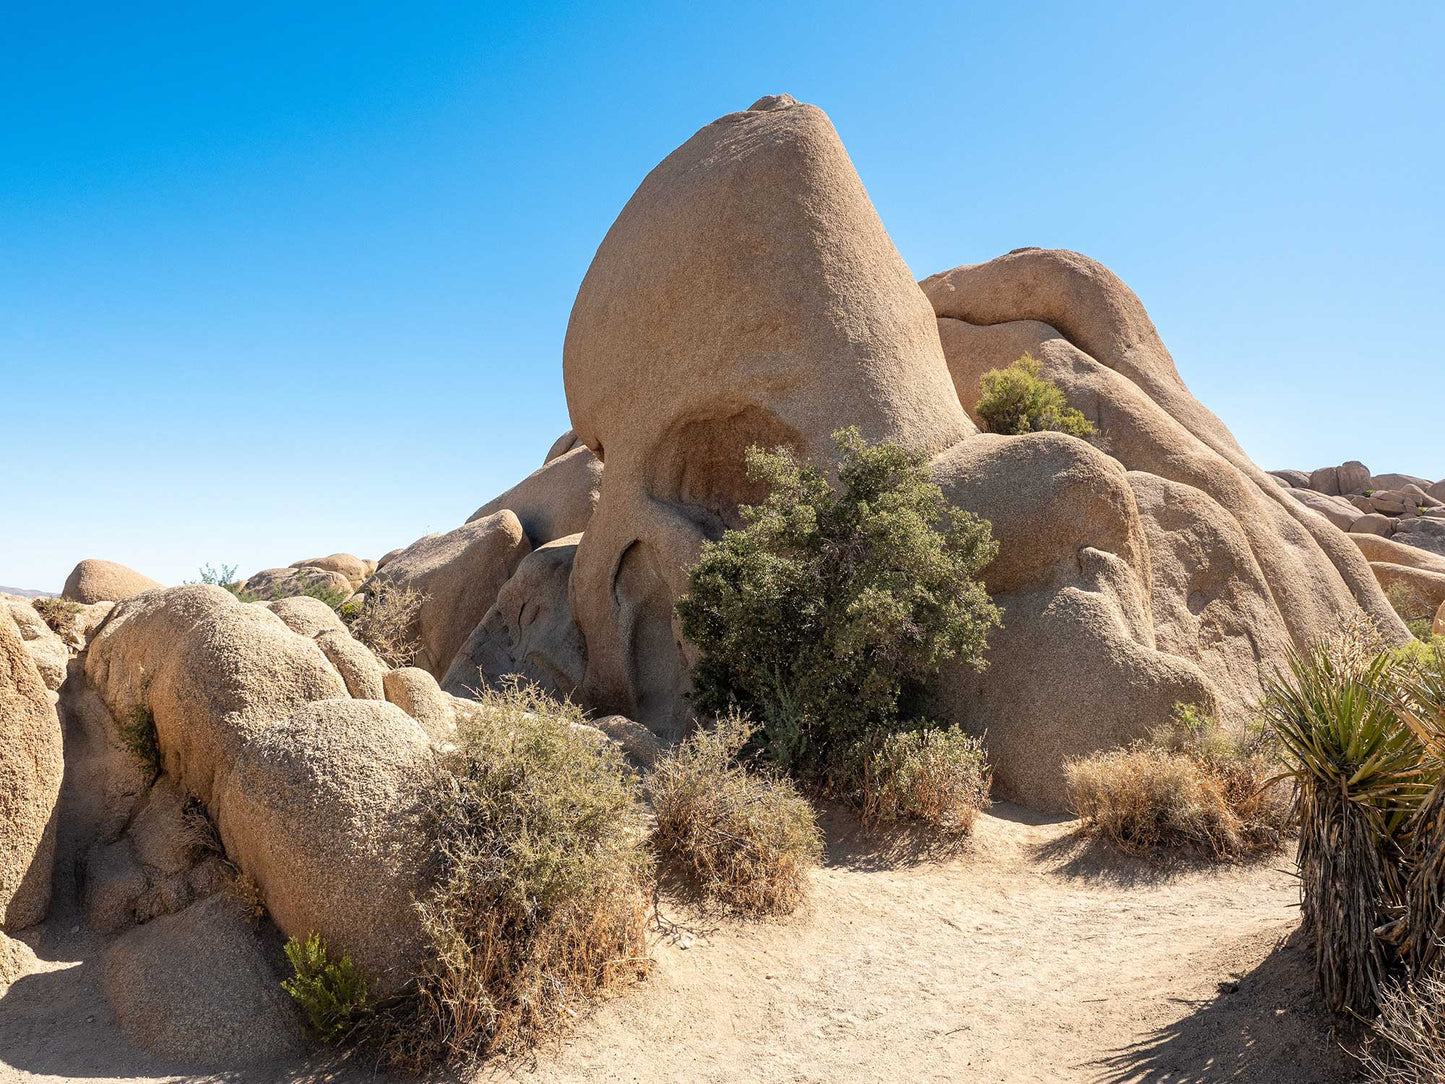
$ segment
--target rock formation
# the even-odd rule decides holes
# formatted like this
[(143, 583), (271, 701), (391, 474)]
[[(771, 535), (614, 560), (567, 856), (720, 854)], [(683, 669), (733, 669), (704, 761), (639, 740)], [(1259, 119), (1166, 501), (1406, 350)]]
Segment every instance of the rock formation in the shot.
[(1321, 468), (1308, 474), (1292, 470), (1270, 471), (1295, 499), (1326, 516), (1335, 526), (1356, 536), (1379, 536), (1445, 557), (1445, 480), (1434, 482), (1414, 476), (1394, 473), (1373, 476), (1363, 463), (1353, 460), (1340, 466)]
[(164, 585), (123, 565), (99, 559), (85, 559), (78, 563), (67, 578), (62, 593), (63, 598), (85, 604), (107, 601), (118, 601)]

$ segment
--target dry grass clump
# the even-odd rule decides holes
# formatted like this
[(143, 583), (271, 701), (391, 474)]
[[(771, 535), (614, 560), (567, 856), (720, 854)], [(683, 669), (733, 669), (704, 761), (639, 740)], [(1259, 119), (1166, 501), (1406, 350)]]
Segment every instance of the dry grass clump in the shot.
[(707, 895), (738, 912), (754, 915), (788, 913), (807, 895), (808, 873), (821, 859), (821, 837), (813, 808), (788, 778), (770, 771), (745, 769), (736, 759), (754, 731), (749, 721), (735, 713), (719, 718), (715, 727), (697, 731), (669, 756), (659, 761), (648, 782), (648, 790), (656, 815), (655, 837), (660, 850), (680, 860)]
[(516, 1054), (557, 1033), (593, 996), (646, 973), (645, 923), (652, 882), (652, 863), (642, 830), (636, 783), (612, 743), (595, 743), (579, 727), (581, 711), (529, 688), (515, 685), (483, 692), (475, 709), (459, 718), (454, 750), (441, 754), (433, 821), (440, 870), (432, 893), (420, 904), (430, 942), (430, 958), (403, 1001), (379, 1010), (367, 1028), (394, 1067), (417, 1072), (436, 1064), (466, 1062), (495, 1053)]
[(1364, 1068), (1364, 1079), (1372, 1084), (1438, 1084), (1445, 1079), (1445, 975), (1434, 970), (1415, 982), (1392, 984), (1381, 991), (1378, 1017), (1372, 1022), (1370, 1039), (1358, 1056)]
[(1433, 621), (1437, 607), (1430, 604), (1426, 598), (1403, 582), (1394, 582), (1385, 591), (1386, 599), (1407, 627), (1416, 640), (1428, 643), (1432, 638)]
[(1129, 854), (1154, 854), (1174, 850), (1195, 850), (1220, 859), (1236, 859), (1276, 848), (1290, 822), (1289, 793), (1274, 780), (1278, 768), (1261, 729), (1250, 730), (1241, 741), (1231, 741), (1211, 718), (1180, 704), (1171, 723), (1130, 746), (1067, 761), (1065, 769), (1069, 808), (1081, 818), (1084, 830), (1100, 833)]
[(349, 601), (340, 606), (338, 612), (354, 637), (371, 649), (376, 656), (389, 667), (396, 668), (412, 665), (421, 643), (416, 633), (418, 612), (428, 597), (413, 587), (396, 585), (378, 579), (367, 586), (365, 600)]
[(871, 747), (863, 760), (862, 813), (865, 823), (904, 819), (918, 821), (952, 834), (964, 835), (971, 831), (979, 810), (988, 808), (992, 775), (980, 739), (953, 727), (889, 733)]
[(30, 600), (32, 606), (49, 627), (63, 639), (68, 641), (79, 638), (75, 619), (83, 608), (80, 603), (57, 597), (38, 597)]

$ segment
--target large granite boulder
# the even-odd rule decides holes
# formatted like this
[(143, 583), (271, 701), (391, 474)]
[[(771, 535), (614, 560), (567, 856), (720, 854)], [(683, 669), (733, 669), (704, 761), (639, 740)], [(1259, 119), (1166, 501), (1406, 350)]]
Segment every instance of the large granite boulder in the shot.
[(85, 604), (107, 601), (118, 601), (164, 586), (157, 581), (118, 563), (97, 559), (85, 559), (78, 563), (67, 578), (62, 593), (63, 598)]

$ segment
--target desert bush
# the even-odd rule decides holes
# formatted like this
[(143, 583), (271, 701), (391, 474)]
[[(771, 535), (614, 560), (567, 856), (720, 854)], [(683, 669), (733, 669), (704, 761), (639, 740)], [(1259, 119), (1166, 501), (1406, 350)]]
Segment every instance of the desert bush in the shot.
[(1433, 621), (1437, 607), (1430, 605), (1426, 599), (1403, 582), (1394, 582), (1385, 591), (1386, 599), (1417, 641), (1428, 643), (1432, 638)]
[(1172, 720), (1130, 746), (1069, 760), (1064, 767), (1069, 808), (1079, 816), (1084, 830), (1098, 832), (1128, 853), (1156, 854), (1173, 850), (1196, 850), (1220, 859), (1234, 859), (1277, 848), (1291, 820), (1289, 792), (1275, 779), (1279, 765), (1264, 727), (1249, 725), (1241, 738), (1229, 738), (1213, 718), (1189, 705), (1177, 705)]
[(373, 1004), (371, 987), (354, 966), (348, 955), (336, 960), (330, 959), (325, 945), (318, 934), (313, 933), (305, 941), (289, 938), (284, 947), (285, 955), (293, 970), (292, 976), (282, 982), (282, 986), (300, 1005), (312, 1029), (323, 1042), (337, 1042), (347, 1035)]
[(412, 665), (421, 643), (416, 633), (418, 612), (428, 597), (413, 587), (395, 585), (379, 579), (367, 584), (365, 598), (345, 602), (337, 610), (354, 637), (372, 650), (387, 666), (395, 668)]
[(39, 615), (52, 630), (64, 639), (68, 640), (79, 636), (75, 620), (83, 607), (80, 603), (57, 597), (38, 597), (30, 600), (33, 607)]
[(866, 738), (902, 727), (915, 712), (922, 683), (947, 659), (959, 658), (981, 669), (988, 631), (1001, 616), (976, 577), (998, 552), (987, 522), (948, 505), (928, 474), (924, 457), (892, 444), (867, 445), (854, 428), (833, 435), (839, 455), (836, 489), (822, 471), (784, 451), (747, 450), (747, 477), (769, 489), (764, 503), (739, 509), (744, 525), (705, 545), (677, 607), (684, 634), (698, 649), (693, 678), (695, 706), (722, 715), (735, 707), (761, 723), (761, 741), (780, 764), (809, 776), (842, 776), (852, 769), (842, 761)]
[(1371, 1037), (1358, 1055), (1364, 1070), (1364, 1079), (1371, 1084), (1438, 1084), (1445, 1079), (1445, 974), (1433, 970), (1414, 982), (1393, 983), (1381, 989), (1378, 1016), (1371, 1023)]
[(1041, 375), (1041, 363), (1026, 353), (1006, 368), (987, 370), (979, 381), (980, 396), (975, 410), (989, 431), (1007, 435), (1044, 431), (1057, 431), (1081, 438), (1088, 438), (1096, 432), (1095, 428), (1079, 411), (1068, 406), (1062, 392), (1056, 384)]
[(370, 1033), (395, 1067), (417, 1071), (438, 1063), (466, 1061), (492, 1053), (519, 1053), (557, 1032), (592, 996), (646, 971), (645, 924), (653, 867), (642, 828), (637, 786), (614, 744), (589, 739), (579, 709), (518, 684), (485, 691), (472, 710), (460, 714), (453, 749), (440, 754), (437, 790), (431, 801), (438, 870), (434, 889), (420, 904), (429, 943), (429, 958), (405, 999), (374, 1016)]
[(904, 819), (918, 821), (947, 832), (961, 835), (970, 832), (979, 811), (988, 807), (991, 775), (981, 740), (956, 728), (926, 727), (920, 730), (889, 733), (870, 743), (863, 749), (862, 812), (865, 823)]
[(119, 737), (123, 746), (146, 768), (153, 778), (160, 770), (160, 754), (153, 715), (145, 705), (137, 705), (118, 722)]
[(208, 563), (198, 568), (198, 579), (183, 581), (187, 584), (210, 584), (220, 586), (232, 594), (241, 602), (252, 603), (262, 600), (255, 594), (244, 589), (241, 583), (235, 578), (238, 566), (222, 564), (218, 569)]
[(1387, 652), (1363, 667), (1343, 667), (1328, 646), (1290, 658), (1289, 673), (1273, 680), (1261, 710), (1280, 739), (1296, 789), (1300, 837), (1298, 855), (1303, 927), (1314, 941), (1316, 982), (1329, 1009), (1368, 1015), (1376, 1005), (1391, 962), (1392, 950), (1375, 932), (1395, 923), (1393, 912), (1403, 900), (1411, 822), (1433, 782), (1424, 766), (1424, 749), (1412, 730), (1402, 722), (1389, 689), (1397, 677), (1396, 665)]
[(809, 870), (820, 864), (821, 838), (813, 808), (789, 779), (767, 769), (748, 770), (737, 760), (754, 728), (735, 712), (719, 719), (714, 727), (697, 731), (657, 764), (648, 781), (648, 791), (655, 813), (655, 837), (659, 850), (679, 860), (707, 895), (729, 908), (754, 915), (791, 912), (806, 894)]

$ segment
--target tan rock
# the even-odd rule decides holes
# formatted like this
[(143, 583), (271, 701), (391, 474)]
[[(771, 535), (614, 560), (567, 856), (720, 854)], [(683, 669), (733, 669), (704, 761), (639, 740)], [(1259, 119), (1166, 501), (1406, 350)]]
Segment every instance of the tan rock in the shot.
[(0, 928), (13, 932), (43, 920), (49, 908), (55, 849), (55, 812), (63, 771), (62, 744), (59, 720), (44, 683), (8, 610), (0, 607)]
[(295, 569), (312, 568), (338, 573), (345, 577), (354, 592), (376, 569), (376, 562), (363, 559), (347, 553), (336, 553), (328, 556), (295, 562), (290, 567)]
[(1309, 488), (1309, 473), (1297, 470), (1278, 470), (1267, 472), (1292, 488)]
[(291, 717), (259, 731), (245, 744), (234, 771), (226, 778), (217, 803), (217, 817), (227, 855), (256, 880), (272, 918), (284, 933), (301, 939), (318, 932), (334, 954), (349, 954), (364, 974), (380, 984), (381, 995), (392, 993), (418, 971), (425, 941), (415, 903), (428, 890), (431, 861), (423, 822), (432, 762), (429, 740), (420, 725), (397, 706), (379, 701), (329, 700), (303, 705)]
[(1315, 470), (1310, 477), (1310, 488), (1320, 493), (1337, 497), (1342, 492), (1339, 480), (1337, 467), (1326, 467)]
[(277, 615), (292, 632), (313, 639), (320, 633), (328, 630), (345, 633), (348, 629), (337, 612), (318, 598), (302, 595), (289, 597), (266, 603), (267, 608)]
[(444, 743), (452, 739), (456, 731), (456, 715), (452, 700), (442, 691), (435, 678), (428, 672), (416, 667), (401, 667), (387, 672), (383, 679), (386, 700), (400, 708), (417, 721), (433, 742)]
[(267, 601), (290, 597), (323, 593), (338, 603), (353, 593), (353, 587), (347, 576), (339, 572), (313, 567), (288, 567), (262, 570), (247, 579), (242, 585), (242, 595), (258, 601)]
[(1291, 497), (1306, 507), (1318, 512), (1337, 528), (1347, 531), (1363, 515), (1368, 513), (1340, 497), (1327, 496), (1310, 489), (1289, 490)]
[(1380, 513), (1372, 513), (1357, 518), (1348, 528), (1351, 534), (1373, 534), (1387, 537), (1393, 533), (1397, 524), (1396, 520)]
[(279, 984), (286, 976), (277, 944), (267, 940), (233, 900), (222, 894), (130, 931), (111, 945), (104, 957), (103, 985), (121, 1035), (134, 1046), (193, 1068), (231, 1069), (300, 1052), (306, 1047), (298, 1009)]
[(1371, 494), (1369, 499), (1374, 510), (1384, 514), (1397, 516), (1405, 510), (1407, 503), (1405, 495), (1399, 491), (1387, 490), (1378, 490)]
[(851, 422), (871, 439), (894, 438), (922, 451), (936, 452), (975, 432), (950, 390), (930, 311), (893, 246), (829, 120), (820, 110), (784, 97), (766, 99), (704, 127), (647, 176), (602, 241), (573, 306), (564, 351), (564, 377), (572, 424), (579, 438), (605, 463), (607, 481), (577, 553), (572, 582), (573, 611), (588, 645), (587, 697), (599, 710), (620, 712), (673, 735), (686, 727), (685, 664), (670, 608), (703, 541), (736, 515), (736, 505), (759, 494), (744, 478), (743, 452), (752, 443), (832, 456), (831, 432)]
[(444, 675), (459, 650), (495, 601), (499, 590), (531, 548), (517, 515), (506, 509), (446, 533), (425, 536), (391, 559), (379, 574), (386, 582), (413, 588), (427, 596), (418, 613), (416, 634), (422, 643), (414, 663), (439, 678)]
[(71, 653), (65, 643), (44, 620), (28, 600), (12, 596), (0, 596), (0, 608), (7, 609), (21, 636), (25, 649), (35, 664), (47, 689), (57, 691), (64, 680)]
[(1430, 480), (1411, 475), (1396, 473), (1388, 473), (1372, 477), (1370, 488), (1377, 490), (1385, 490), (1398, 489), (1408, 484), (1413, 484), (1427, 491), (1431, 485)]
[(350, 695), (355, 699), (368, 700), (386, 700), (382, 681), (388, 669), (368, 648), (343, 630), (325, 629), (313, 636), (315, 641), (343, 679)]
[(1371, 564), (1382, 563), (1412, 567), (1445, 574), (1445, 557), (1420, 548), (1405, 545), (1392, 539), (1372, 534), (1352, 533), (1350, 537)]
[(469, 518), (468, 523), (507, 509), (516, 514), (531, 545), (535, 547), (585, 530), (597, 503), (601, 486), (602, 465), (589, 449), (580, 445), (547, 463), (511, 489), (481, 507)]
[(440, 685), (448, 692), (463, 698), (510, 675), (520, 675), (558, 697), (573, 697), (586, 676), (586, 645), (572, 616), (569, 595), (570, 575), (582, 535), (574, 535), (540, 546), (521, 561), (512, 577), (501, 587), (497, 600), (457, 654)]
[(119, 601), (164, 585), (123, 565), (99, 559), (85, 559), (77, 564), (67, 579), (61, 597), (85, 604), (107, 601)]
[(1363, 493), (1364, 489), (1371, 488), (1372, 476), (1368, 468), (1358, 461), (1348, 461), (1337, 469), (1337, 483), (1342, 494), (1350, 494)]
[(1434, 619), (1432, 633), (1435, 636), (1445, 636), (1445, 603), (1442, 603)]
[(1393, 587), (1402, 589), (1415, 598), (1418, 604), (1428, 612), (1433, 612), (1445, 603), (1445, 572), (1435, 571), (1414, 567), (1376, 562), (1372, 562), (1371, 567), (1382, 586), (1388, 591)]
[(562, 456), (576, 448), (583, 446), (572, 429), (568, 429), (553, 444), (548, 451), (544, 460), (544, 465)]

